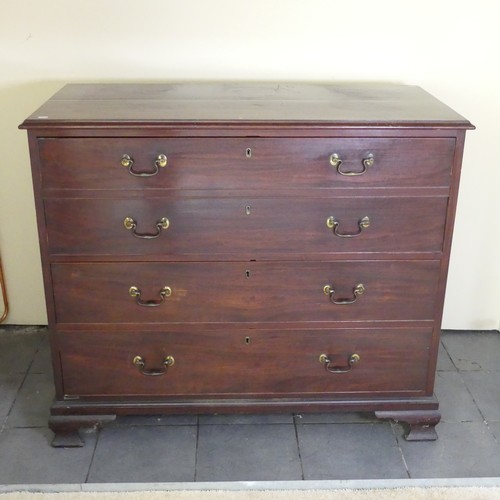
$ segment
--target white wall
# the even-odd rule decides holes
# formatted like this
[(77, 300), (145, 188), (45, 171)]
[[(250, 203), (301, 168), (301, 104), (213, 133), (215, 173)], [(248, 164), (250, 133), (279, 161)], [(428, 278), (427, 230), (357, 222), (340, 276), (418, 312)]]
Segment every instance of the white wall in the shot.
[(500, 321), (500, 240), (498, 235), (500, 180), (500, 76), (498, 57), (500, 50), (500, 3), (496, 0), (422, 0), (412, 2), (385, 0), (139, 0), (43, 0), (0, 0), (0, 247), (11, 305), (9, 324), (40, 324), (46, 322), (26, 136), (16, 126), (65, 83), (92, 81), (262, 80), (285, 81), (385, 80), (420, 85), (476, 124), (478, 130), (468, 133), (443, 327), (454, 329), (498, 329)]

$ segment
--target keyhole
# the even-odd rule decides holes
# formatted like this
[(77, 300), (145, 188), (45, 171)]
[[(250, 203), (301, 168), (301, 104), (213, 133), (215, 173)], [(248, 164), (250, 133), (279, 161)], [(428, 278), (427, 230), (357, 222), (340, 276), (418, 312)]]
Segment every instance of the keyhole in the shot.
[(246, 345), (250, 344), (250, 337), (248, 336), (246, 337), (245, 338), (245, 344), (248, 344)]
[(251, 208), (248, 204), (245, 208), (245, 211), (246, 215), (250, 215), (251, 213)]
[(246, 278), (250, 278), (251, 274), (249, 270), (246, 270), (245, 272)]
[(251, 148), (247, 148), (245, 153), (247, 158), (251, 158), (252, 154), (252, 152)]

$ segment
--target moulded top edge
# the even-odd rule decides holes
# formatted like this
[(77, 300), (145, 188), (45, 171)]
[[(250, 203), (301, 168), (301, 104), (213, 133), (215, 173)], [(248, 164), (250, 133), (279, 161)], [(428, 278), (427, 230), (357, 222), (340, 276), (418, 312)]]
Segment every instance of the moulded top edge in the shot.
[(405, 85), (376, 83), (340, 84), (285, 84), (227, 83), (190, 84), (97, 84), (91, 85), (71, 84), (64, 87), (22, 123), (21, 128), (29, 128), (49, 125), (64, 127), (87, 126), (104, 127), (143, 126), (166, 127), (189, 124), (193, 126), (244, 126), (248, 125), (346, 127), (419, 127), (473, 128), (469, 121), (449, 107), (419, 87)]
[(456, 129), (475, 130), (475, 126), (466, 120), (460, 121), (429, 121), (425, 122), (407, 121), (369, 121), (360, 122), (348, 121), (286, 121), (282, 120), (266, 121), (249, 120), (227, 121), (201, 120), (178, 120), (174, 121), (157, 119), (153, 120), (67, 120), (35, 119), (30, 117), (19, 125), (19, 129), (104, 129), (108, 128), (119, 129), (141, 128), (145, 129), (200, 128), (216, 129), (221, 128), (233, 129), (246, 128), (277, 128), (283, 128), (292, 129), (296, 128), (319, 129), (369, 129), (373, 128), (386, 129)]

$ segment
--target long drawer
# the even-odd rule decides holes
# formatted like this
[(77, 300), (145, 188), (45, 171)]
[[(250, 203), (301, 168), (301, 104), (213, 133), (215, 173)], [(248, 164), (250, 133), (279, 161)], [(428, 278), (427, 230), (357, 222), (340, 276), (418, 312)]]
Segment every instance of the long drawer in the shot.
[(137, 189), (160, 188), (191, 189), (262, 189), (279, 188), (376, 187), (400, 186), (408, 187), (449, 186), (455, 141), (451, 138), (198, 138), (41, 138), (37, 141), (43, 170), (42, 185), (44, 189)]
[(248, 322), (355, 321), (430, 320), (434, 318), (439, 266), (439, 261), (427, 261), (250, 262), (132, 263), (56, 263), (51, 266), (57, 323), (132, 323), (185, 322), (190, 323)]
[(447, 201), (445, 197), (397, 198), (391, 197), (341, 198), (297, 198), (266, 199), (205, 198), (183, 199), (154, 198), (140, 199), (89, 199), (53, 198), (45, 201), (45, 215), (47, 223), (50, 254), (107, 255), (164, 255), (175, 256), (202, 255), (213, 259), (217, 254), (260, 255), (281, 255), (293, 253), (325, 254), (343, 252), (440, 252), (442, 248)]
[(429, 351), (432, 337), (430, 329), (374, 329), (300, 330), (280, 331), (252, 330), (241, 332), (207, 332), (202, 334), (141, 332), (136, 334), (84, 332), (60, 334), (57, 340), (65, 394), (84, 396), (194, 396), (198, 395), (232, 397), (270, 396), (326, 395), (368, 394), (381, 396), (395, 392), (422, 395), (426, 387)]

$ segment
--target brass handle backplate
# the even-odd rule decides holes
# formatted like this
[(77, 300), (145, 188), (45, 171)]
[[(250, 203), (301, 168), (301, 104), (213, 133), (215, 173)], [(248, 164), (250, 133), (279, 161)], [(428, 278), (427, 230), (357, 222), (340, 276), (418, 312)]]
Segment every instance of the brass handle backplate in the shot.
[(141, 290), (135, 286), (131, 286), (129, 289), (129, 295), (135, 298), (137, 304), (141, 306), (150, 307), (156, 307), (160, 305), (164, 302), (165, 298), (171, 296), (172, 292), (171, 288), (169, 286), (165, 286), (161, 289), (159, 293), (160, 299), (158, 300), (147, 300), (145, 301), (141, 299)]
[(371, 152), (364, 158), (362, 160), (363, 169), (360, 171), (346, 171), (341, 168), (343, 161), (338, 153), (331, 154), (329, 159), (330, 165), (336, 168), (337, 172), (342, 175), (347, 176), (357, 176), (365, 174), (369, 167), (373, 166), (375, 160), (374, 156)]
[(366, 216), (358, 220), (358, 231), (353, 233), (342, 233), (338, 230), (340, 225), (339, 221), (333, 216), (329, 216), (326, 222), (327, 227), (333, 230), (333, 234), (339, 237), (344, 238), (350, 238), (358, 236), (361, 234), (362, 230), (368, 228), (370, 225), (370, 220), (368, 216)]
[(121, 161), (121, 165), (126, 168), (127, 168), (130, 174), (137, 177), (150, 177), (159, 173), (159, 168), (167, 167), (167, 156), (164, 154), (159, 154), (154, 162), (154, 170), (147, 172), (141, 172), (134, 170), (134, 160), (129, 154), (123, 154)]
[(350, 371), (354, 365), (360, 361), (360, 354), (354, 353), (348, 357), (347, 362), (347, 366), (343, 367), (336, 366), (332, 366), (332, 361), (330, 356), (326, 354), (321, 354), (319, 357), (319, 362), (324, 365), (326, 370), (331, 373), (346, 373)]
[(155, 161), (155, 166), (160, 167), (158, 168), (163, 168), (167, 166), (167, 161), (168, 163), (167, 156), (164, 154), (159, 154), (156, 160)]
[(133, 166), (134, 162), (133, 158), (131, 158), (128, 154), (124, 154), (122, 157), (121, 161), (121, 165), (126, 168), (130, 168)]
[(362, 295), (365, 291), (364, 284), (360, 283), (353, 288), (353, 298), (349, 298), (337, 299), (334, 298), (335, 292), (333, 285), (325, 285), (323, 289), (324, 293), (330, 297), (330, 301), (334, 304), (341, 305), (346, 305), (355, 303), (360, 295)]
[(126, 217), (123, 222), (125, 228), (132, 231), (132, 233), (135, 237), (143, 239), (154, 239), (160, 236), (162, 230), (168, 229), (170, 223), (168, 218), (164, 217), (156, 221), (156, 225), (157, 231), (154, 233), (136, 233), (137, 223), (134, 219), (130, 217)]
[(150, 376), (159, 376), (165, 374), (170, 366), (174, 365), (175, 361), (174, 357), (169, 355), (165, 357), (162, 363), (163, 367), (159, 369), (146, 369), (145, 365), (146, 365), (145, 359), (141, 355), (136, 355), (133, 359), (133, 363), (143, 375)]

